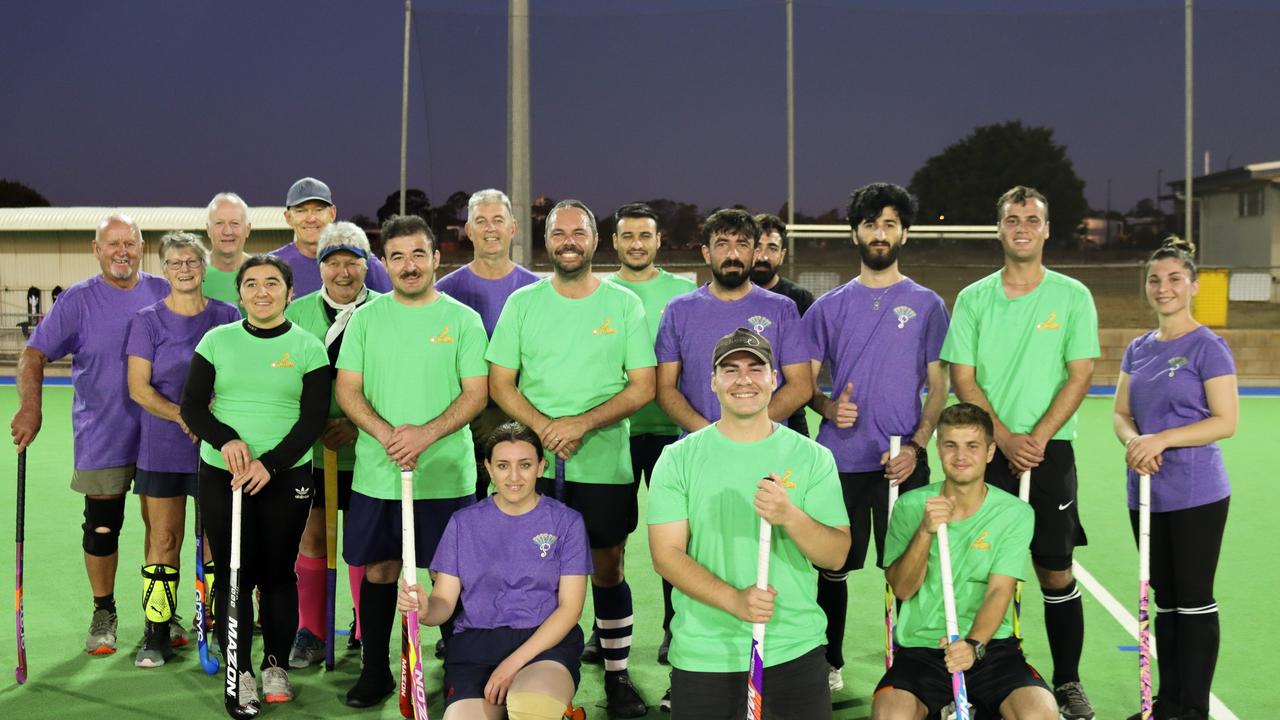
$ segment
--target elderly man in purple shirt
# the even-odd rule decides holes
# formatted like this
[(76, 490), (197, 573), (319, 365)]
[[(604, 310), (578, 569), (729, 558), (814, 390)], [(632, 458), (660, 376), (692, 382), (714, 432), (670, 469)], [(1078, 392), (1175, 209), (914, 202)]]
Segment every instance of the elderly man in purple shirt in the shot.
[[(336, 220), (337, 212), (330, 189), (323, 181), (310, 177), (305, 177), (293, 183), (287, 194), (284, 218), (295, 233), (292, 242), (274, 250), (269, 253), (287, 261), (293, 272), (293, 297), (298, 298), (319, 290), (323, 284), (316, 255), (319, 237), (325, 228)], [(366, 285), (377, 292), (384, 293), (391, 291), (391, 282), (384, 266), (376, 257), (370, 256)]]

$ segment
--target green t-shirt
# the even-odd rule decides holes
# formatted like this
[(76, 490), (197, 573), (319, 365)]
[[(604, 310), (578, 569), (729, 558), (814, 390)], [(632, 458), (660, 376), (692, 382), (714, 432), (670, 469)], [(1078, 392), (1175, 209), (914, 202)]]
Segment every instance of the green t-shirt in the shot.
[[(388, 293), (366, 303), (355, 312), (344, 333), (337, 368), (363, 374), (363, 393), (376, 413), (392, 425), (424, 424), (438, 417), (461, 393), (461, 378), (487, 377), (488, 367), (484, 359), (487, 341), (481, 318), (474, 310), (444, 294), (426, 306), (406, 306)], [(450, 499), (475, 493), (476, 470), (473, 440), (467, 424), (435, 442), (419, 457), (414, 479), (414, 499)], [(362, 429), (357, 439), (353, 489), (366, 496), (386, 500), (400, 499), (400, 469), (387, 457), (385, 447)]]
[[(1100, 357), (1097, 316), (1092, 296), (1086, 286), (1074, 279), (1046, 268), (1043, 280), (1030, 294), (1011, 300), (1005, 295), (999, 270), (969, 286), (959, 293), (940, 357), (946, 362), (976, 367), (976, 380), (1001, 421), (1014, 433), (1029, 433), (1048, 409), (1068, 377), (1066, 365), (1070, 361)], [(1059, 440), (1075, 440), (1077, 419), (1074, 413), (1053, 437)]]
[[(645, 282), (633, 282), (624, 280), (614, 273), (605, 279), (633, 291), (641, 300), (650, 333), (651, 344), (655, 341), (662, 314), (668, 301), (674, 297), (696, 290), (697, 283), (659, 268), (658, 275)], [(630, 418), (630, 435), (650, 434), (675, 436), (679, 434), (680, 428), (658, 405), (656, 400), (645, 405)]]
[[(316, 336), (323, 345), (328, 329), (332, 324), (326, 311), (326, 307), (319, 290), (292, 301), (286, 310), (286, 317), (295, 324)], [(354, 446), (341, 447), (338, 452), (338, 469), (346, 471), (354, 470), (355, 454)], [(328, 416), (331, 419), (346, 417), (336, 401), (336, 392), (331, 391), (331, 399)], [(318, 439), (313, 448), (313, 456), (318, 466), (323, 457), (324, 445)], [(381, 295), (370, 288), (366, 303)]]
[[(656, 464), (648, 500), (648, 524), (653, 525), (686, 520), (689, 527), (687, 555), (735, 589), (756, 584), (760, 519), (753, 508), (757, 482), (772, 472), (782, 479), (793, 503), (819, 523), (834, 527), (849, 526), (837, 469), (831, 452), (808, 438), (775, 424), (772, 435), (751, 444), (728, 440), (714, 424), (693, 433), (667, 447)], [(818, 572), (783, 528), (773, 528), (768, 582), (777, 590), (773, 615), (766, 628), (764, 657), (767, 667), (788, 662), (825, 643), (826, 617), (816, 601)], [(672, 624), (671, 664), (683, 670), (702, 672), (739, 672), (749, 670), (751, 624), (675, 590), (671, 599), (676, 612)]]
[(244, 316), (244, 311), (240, 304), (240, 296), (235, 283), (237, 271), (222, 271), (210, 264), (206, 268), (205, 276), (202, 285), (203, 294), (208, 297), (220, 300), (229, 303), (241, 310), (241, 315)]
[[(1034, 527), (1034, 512), (1029, 504), (989, 484), (988, 493), (979, 510), (969, 518), (947, 524), (959, 634), (965, 636), (982, 604), (992, 573), (1023, 579)], [(931, 545), (924, 582), (914, 596), (902, 603), (895, 631), (896, 642), (901, 646), (937, 648), (939, 639), (946, 636), (945, 615), (936, 536)], [(940, 493), (944, 483), (936, 483), (903, 494), (895, 504), (885, 542), (885, 562), (890, 565), (905, 552), (921, 523), (926, 500)], [(1013, 632), (1007, 612), (993, 639), (1008, 638)]]
[[(550, 418), (578, 415), (609, 400), (627, 386), (627, 371), (657, 365), (653, 344), (639, 297), (619, 285), (604, 282), (587, 298), (572, 299), (561, 296), (547, 278), (512, 292), (501, 312), (485, 358), (491, 363), (520, 372), (519, 390), (536, 409)], [(566, 480), (596, 484), (628, 484), (633, 481), (629, 450), (629, 421), (625, 420), (586, 433), (577, 452), (565, 463)], [(554, 457), (548, 452), (548, 476), (553, 475)]]
[[(194, 350), (211, 363), (215, 370), (212, 411), (215, 418), (234, 429), (256, 458), (278, 445), (297, 421), (304, 376), (309, 372), (329, 365), (324, 347), (313, 335), (295, 325), (278, 337), (262, 338), (251, 336), (240, 321), (210, 329), (200, 341)], [(202, 440), (200, 450), (201, 459), (210, 465), (226, 470), (225, 462), (219, 450)], [(313, 458), (309, 449), (293, 467), (303, 465)]]

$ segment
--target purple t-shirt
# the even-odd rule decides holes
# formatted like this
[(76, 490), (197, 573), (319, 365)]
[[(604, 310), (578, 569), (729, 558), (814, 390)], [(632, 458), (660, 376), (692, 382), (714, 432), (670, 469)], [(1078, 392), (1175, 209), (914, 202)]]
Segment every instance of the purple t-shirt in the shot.
[(71, 286), (62, 293), (47, 316), (38, 324), (27, 345), (41, 352), (51, 361), (72, 353), (74, 467), (83, 471), (132, 465), (137, 461), (140, 409), (128, 396), (125, 347), (129, 326), (138, 310), (162, 299), (170, 292), (168, 281), (140, 271), (138, 282), (129, 290), (118, 289), (98, 275)]
[[(268, 253), (287, 261), (293, 272), (293, 297), (300, 298), (310, 293), (318, 291), (323, 285), (317, 258), (304, 256), (293, 242)], [(371, 255), (367, 260), (368, 268), (365, 283), (368, 287), (381, 293), (391, 292), (392, 286), (388, 274), (384, 266), (376, 256)]]
[[(1130, 411), (1140, 433), (1149, 434), (1207, 419), (1210, 415), (1204, 382), (1213, 378), (1236, 373), (1233, 357), (1225, 341), (1203, 325), (1180, 338), (1163, 342), (1156, 339), (1156, 330), (1139, 337), (1127, 347), (1120, 369), (1130, 376), (1129, 391)], [(1211, 443), (1200, 446), (1165, 449), (1161, 469), (1151, 478), (1152, 512), (1166, 512), (1194, 507), (1218, 501), (1230, 495), (1229, 482), (1218, 444)], [(1127, 475), (1129, 509), (1137, 509), (1138, 474), (1130, 468)]]
[(922, 414), (920, 395), (927, 381), (927, 365), (938, 359), (949, 326), (945, 304), (937, 294), (906, 277), (888, 288), (870, 289), (853, 280), (818, 298), (803, 320), (812, 360), (831, 362), (833, 396), (838, 397), (848, 383), (853, 382), (852, 401), (858, 405), (858, 418), (851, 428), (841, 429), (824, 419), (816, 440), (834, 453), (839, 472), (868, 472), (881, 469), (880, 455), (888, 449), (890, 435), (900, 435), (905, 443), (915, 432)]
[(693, 291), (673, 298), (667, 305), (660, 322), (656, 340), (656, 356), (659, 363), (680, 361), (681, 369), (678, 386), (690, 405), (708, 421), (716, 422), (721, 416), (719, 401), (711, 387), (712, 355), (716, 342), (739, 327), (750, 328), (764, 336), (772, 344), (780, 388), (785, 384), (781, 371), (784, 366), (809, 362), (810, 355), (795, 302), (789, 298), (752, 285), (746, 296), (734, 301), (725, 301), (713, 296), (707, 284)]
[(436, 284), (437, 289), (463, 303), (480, 314), (487, 334), (491, 338), (497, 322), (507, 298), (516, 290), (539, 280), (539, 276), (523, 267), (518, 265), (504, 277), (496, 279), (483, 278), (475, 274), (468, 266), (464, 265), (439, 280)]
[(558, 606), (558, 590), (561, 576), (590, 576), (594, 570), (581, 515), (554, 499), (543, 496), (533, 510), (519, 516), (508, 515), (498, 508), (493, 497), (455, 512), (449, 520), (429, 568), (459, 578), (461, 582), (461, 611), (455, 626), (457, 630), (505, 627), (523, 629), (539, 627)]
[[(196, 316), (182, 316), (168, 309), (163, 300), (138, 311), (130, 328), (126, 348), (126, 355), (138, 357), (152, 362), (151, 384), (162, 397), (179, 404), (195, 346), (210, 328), (240, 320), (239, 309), (227, 303), (210, 299), (206, 308)], [(197, 473), (199, 445), (191, 441), (177, 423), (154, 416), (144, 410), (141, 414), (141, 432), (137, 466), (141, 470), (172, 473)]]

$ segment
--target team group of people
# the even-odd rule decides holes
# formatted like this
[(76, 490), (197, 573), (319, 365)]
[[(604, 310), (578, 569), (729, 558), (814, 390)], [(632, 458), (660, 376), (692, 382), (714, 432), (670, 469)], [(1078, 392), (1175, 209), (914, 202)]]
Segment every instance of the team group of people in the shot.
[[(326, 502), (342, 509), (342, 551), (356, 612), (348, 645), (361, 649), (361, 674), (344, 698), (353, 708), (379, 705), (397, 688), (389, 657), (395, 612), (416, 609), (423, 624), (440, 627), (448, 718), (560, 719), (571, 705), (583, 662), (602, 664), (610, 717), (643, 717), (648, 705), (628, 675), (635, 606), (624, 571), (626, 539), (639, 525), (638, 484), (648, 484), (648, 541), (665, 602), (659, 662), (673, 667), (661, 708), (684, 718), (743, 718), (752, 623), (765, 623), (764, 718), (830, 718), (832, 692), (842, 689), (848, 573), (864, 567), (871, 547), (896, 600), (891, 666), (874, 691), (873, 718), (927, 718), (953, 703), (950, 673), (964, 670), (978, 717), (1093, 719), (1079, 675), (1085, 620), (1071, 561), (1083, 544), (1072, 441), (1099, 347), (1094, 301), (1085, 285), (1043, 266), (1049, 201), (1034, 189), (1015, 186), (995, 204), (1004, 267), (961, 291), (950, 316), (941, 297), (902, 274), (898, 264), (918, 205), (903, 187), (877, 182), (852, 193), (847, 214), (862, 269), (853, 280), (817, 298), (781, 275), (787, 227), (775, 216), (720, 209), (699, 231), (711, 281), (702, 287), (655, 264), (662, 240), (657, 214), (644, 204), (624, 205), (614, 216), (619, 271), (601, 280), (591, 270), (599, 239), (595, 215), (575, 199), (555, 204), (545, 222), (552, 276), (542, 279), (509, 259), (517, 227), (506, 195), (487, 189), (470, 197), (466, 227), (474, 259), (436, 282), (440, 256), (431, 228), (417, 216), (395, 216), (382, 225), (380, 258), (358, 226), (336, 221), (336, 202), (324, 182), (304, 177), (288, 190), (285, 215), (295, 240), (270, 254), (248, 256), (249, 208), (235, 193), (218, 193), (208, 206), (208, 248), (192, 233), (167, 233), (159, 244), (164, 278), (139, 271), (144, 239), (132, 219), (116, 214), (101, 221), (92, 246), (102, 273), (69, 288), (37, 326), (20, 360), (13, 440), (21, 452), (41, 427), (41, 384), (46, 363), (72, 354), (75, 490), (84, 496), (83, 550), (94, 606), (84, 650), (99, 656), (117, 651), (116, 566), (127, 491), (139, 495), (146, 532), (142, 577), (145, 626), (134, 664), (155, 668), (189, 640), (176, 613), (186, 496), (195, 496), (217, 644), (238, 661), (237, 705), (246, 712), (294, 698), (288, 671), (317, 664), (327, 655)], [(1217, 440), (1232, 435), (1238, 417), (1234, 366), (1228, 346), (1189, 312), (1197, 286), (1194, 249), (1174, 237), (1149, 260), (1146, 293), (1160, 325), (1127, 349), (1115, 401), (1115, 434), (1125, 445), (1135, 535), (1137, 474), (1153, 477), (1152, 566), (1160, 676), (1156, 718), (1206, 718), (1219, 630), (1212, 585), (1231, 493)], [(1053, 671), (1047, 683), (1022, 654), (1015, 597), (1029, 557), (1041, 591)], [(430, 570), (430, 589), (401, 581), (401, 472), (412, 472), (415, 558)], [(960, 639), (947, 643), (937, 532), (948, 526)], [(773, 524), (767, 588), (755, 587), (760, 522)], [(233, 543), (240, 552), (237, 616), (226, 604)], [(944, 477), (931, 485), (927, 448), (932, 438)], [(263, 648), (253, 663), (254, 589)], [(579, 628), (589, 587), (594, 618), (587, 636)], [(338, 476), (336, 498), (324, 492), (326, 467)], [(823, 418), (810, 440), (806, 407)], [(1031, 471), (1027, 503), (1017, 497), (1024, 472)], [(231, 538), (234, 506), (243, 532)]]

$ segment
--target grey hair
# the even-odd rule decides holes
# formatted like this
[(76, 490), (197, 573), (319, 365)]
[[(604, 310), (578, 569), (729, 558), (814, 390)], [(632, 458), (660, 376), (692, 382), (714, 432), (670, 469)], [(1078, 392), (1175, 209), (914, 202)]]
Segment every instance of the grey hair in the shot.
[(503, 203), (509, 217), (513, 218), (514, 214), (510, 200), (506, 194), (499, 190), (490, 188), (478, 191), (471, 195), (468, 202), (468, 207), (467, 222), (471, 222), (474, 218), (477, 207), (482, 204), (498, 202)]
[(207, 208), (207, 214), (210, 220), (212, 219), (212, 214), (220, 204), (226, 202), (237, 204), (241, 207), (243, 219), (246, 225), (250, 222), (249, 216), (250, 210), (246, 202), (237, 194), (233, 192), (220, 192), (213, 197)]
[(208, 251), (204, 244), (197, 235), (183, 231), (174, 231), (162, 235), (159, 247), (159, 256), (162, 262), (170, 251), (189, 249), (194, 251), (204, 264), (208, 264)]
[(135, 238), (140, 244), (145, 242), (143, 235), (139, 227), (132, 217), (126, 214), (120, 213), (112, 213), (102, 219), (95, 228), (94, 242), (99, 244), (102, 232), (112, 223), (119, 222), (128, 225), (133, 231)]
[(591, 230), (593, 238), (598, 238), (598, 233), (596, 219), (591, 210), (581, 201), (574, 199), (567, 199), (559, 202), (554, 205), (548, 214), (546, 220), (546, 233), (548, 237), (554, 223), (554, 217), (558, 211), (568, 208), (578, 209), (584, 213), (587, 217), (589, 226)]
[[(372, 254), (372, 249), (365, 233), (360, 227), (350, 222), (342, 221), (332, 223), (323, 230), (317, 242), (317, 257), (322, 254), (325, 248), (336, 245), (345, 245), (355, 247), (364, 251), (368, 257)], [(361, 259), (367, 265), (367, 260)]]

